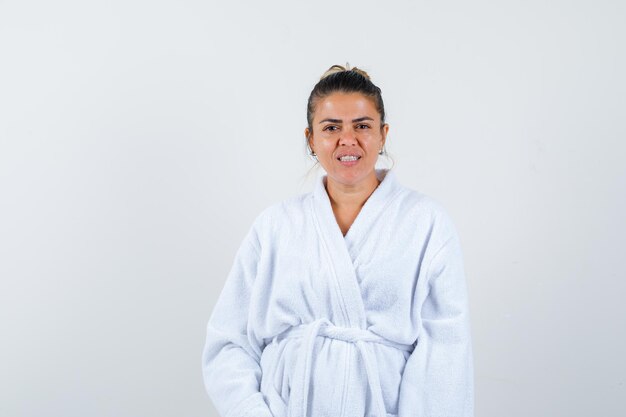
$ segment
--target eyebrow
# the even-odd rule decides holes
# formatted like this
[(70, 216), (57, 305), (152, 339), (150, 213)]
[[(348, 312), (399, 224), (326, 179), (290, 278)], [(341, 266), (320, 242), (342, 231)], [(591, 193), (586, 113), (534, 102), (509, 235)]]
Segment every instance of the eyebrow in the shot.
[[(334, 119), (328, 118), (327, 119), (323, 119), (323, 120), (319, 122), (320, 124), (326, 122), (335, 123), (339, 123), (339, 124), (343, 123), (342, 120), (338, 119)], [(361, 122), (359, 121), (369, 120), (374, 121), (374, 119), (370, 117), (366, 116), (362, 116), (364, 117), (357, 118), (352, 120), (352, 123)]]

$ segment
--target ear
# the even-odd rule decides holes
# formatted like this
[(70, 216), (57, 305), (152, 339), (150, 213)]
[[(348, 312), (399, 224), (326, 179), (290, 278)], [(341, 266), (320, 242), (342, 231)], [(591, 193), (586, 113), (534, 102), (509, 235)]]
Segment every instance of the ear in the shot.
[(304, 134), (307, 140), (308, 144), (311, 149), (313, 149), (312, 145), (313, 143), (313, 134), (307, 126), (304, 131)]
[(389, 124), (385, 123), (382, 127), (382, 139), (381, 146), (384, 146), (386, 139), (387, 134), (389, 129)]

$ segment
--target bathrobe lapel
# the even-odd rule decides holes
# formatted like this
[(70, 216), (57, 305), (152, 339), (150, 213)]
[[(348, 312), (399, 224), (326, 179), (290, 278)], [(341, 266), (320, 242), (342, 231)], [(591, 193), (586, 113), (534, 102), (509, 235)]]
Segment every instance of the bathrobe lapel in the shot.
[(397, 182), (393, 171), (379, 168), (376, 173), (381, 183), (364, 204), (345, 237), (342, 234), (333, 212), (330, 200), (325, 188), (326, 175), (319, 177), (313, 191), (312, 208), (318, 234), (327, 253), (331, 271), (337, 287), (344, 320), (340, 325), (365, 329), (367, 325), (363, 301), (355, 268), (354, 261), (358, 255), (358, 251), (363, 241), (369, 233), (377, 233), (374, 229), (375, 223), (382, 220), (385, 208), (397, 194), (401, 188)]

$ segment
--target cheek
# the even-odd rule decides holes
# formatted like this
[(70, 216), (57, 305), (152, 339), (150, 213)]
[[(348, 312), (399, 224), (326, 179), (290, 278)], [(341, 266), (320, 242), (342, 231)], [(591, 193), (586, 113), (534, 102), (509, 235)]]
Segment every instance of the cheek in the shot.
[(336, 140), (332, 137), (322, 137), (320, 141), (320, 143), (321, 147), (327, 150), (332, 150), (336, 148), (337, 146), (337, 140)]
[(333, 142), (335, 139), (335, 135), (332, 133), (334, 132), (323, 131), (325, 132), (321, 132), (318, 137), (319, 137), (322, 142), (324, 142), (324, 145), (327, 146), (329, 142)]
[(377, 151), (380, 146), (382, 140), (379, 136), (373, 135), (370, 136), (372, 137), (368, 137), (363, 146), (369, 150), (375, 150)]

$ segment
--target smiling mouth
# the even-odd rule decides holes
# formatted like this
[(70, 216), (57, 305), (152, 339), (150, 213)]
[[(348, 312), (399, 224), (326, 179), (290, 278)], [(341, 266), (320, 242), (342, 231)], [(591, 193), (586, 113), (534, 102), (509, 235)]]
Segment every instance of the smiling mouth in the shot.
[(338, 158), (337, 158), (339, 161), (346, 162), (356, 161), (362, 157), (355, 155), (346, 155)]

